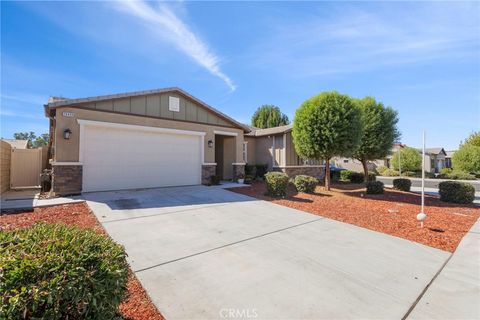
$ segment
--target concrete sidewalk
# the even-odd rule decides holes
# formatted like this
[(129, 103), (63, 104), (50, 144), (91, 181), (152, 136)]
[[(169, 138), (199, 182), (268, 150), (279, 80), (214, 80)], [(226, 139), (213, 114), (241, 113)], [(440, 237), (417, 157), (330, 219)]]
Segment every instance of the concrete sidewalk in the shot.
[(74, 203), (83, 202), (86, 200), (81, 196), (61, 197), (46, 199), (39, 199), (40, 189), (27, 189), (23, 190), (10, 190), (1, 194), (0, 197), (0, 212), (8, 211), (31, 210), (36, 207), (46, 207), (50, 206)]
[(480, 319), (480, 221), (479, 219), (463, 239), (457, 249), (444, 268), (433, 282), (411, 313), (408, 319)]

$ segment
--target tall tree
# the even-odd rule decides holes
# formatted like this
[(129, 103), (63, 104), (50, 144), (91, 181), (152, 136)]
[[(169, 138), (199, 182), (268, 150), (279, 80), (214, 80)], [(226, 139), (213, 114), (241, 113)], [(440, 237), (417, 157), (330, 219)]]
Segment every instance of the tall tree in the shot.
[[(418, 149), (407, 147), (400, 149), (400, 166), (403, 171), (414, 171), (421, 170), (422, 157)], [(394, 170), (399, 170), (399, 156), (398, 152), (395, 152), (391, 160), (392, 165)]]
[(480, 173), (480, 132), (474, 132), (460, 145), (459, 150), (454, 153), (452, 158), (453, 166), (454, 170), (477, 174)]
[(288, 117), (280, 111), (279, 107), (272, 105), (263, 105), (257, 109), (252, 117), (251, 123), (253, 127), (264, 129), (264, 128), (268, 128), (286, 125), (290, 123)]
[(362, 133), (361, 116), (359, 108), (355, 106), (351, 98), (333, 91), (334, 92), (324, 92), (305, 101), (296, 111), (292, 132), (295, 149), (298, 155), (306, 159), (325, 160), (326, 167), (325, 186), (326, 190), (330, 190), (330, 159), (336, 156), (340, 156), (351, 157), (359, 145)]
[(49, 141), (49, 134), (47, 133), (43, 134), (39, 135), (41, 136), (35, 137), (37, 138), (33, 141), (33, 145), (35, 148), (44, 147), (42, 146), (47, 146)]
[(368, 181), (368, 168), (367, 163), (374, 160), (384, 158), (389, 154), (394, 143), (400, 136), (399, 132), (396, 125), (398, 121), (398, 115), (396, 111), (389, 107), (385, 107), (381, 102), (377, 102), (373, 97), (366, 97), (363, 99), (355, 99), (354, 102), (361, 111), (361, 119), (363, 130), (360, 145), (353, 156), (362, 163), (365, 177), (365, 181)]
[(13, 135), (14, 139), (19, 140), (27, 140), (28, 142), (28, 148), (34, 147), (33, 146), (33, 142), (36, 138), (36, 136), (34, 132), (30, 131), (31, 132), (22, 132), (14, 133)]

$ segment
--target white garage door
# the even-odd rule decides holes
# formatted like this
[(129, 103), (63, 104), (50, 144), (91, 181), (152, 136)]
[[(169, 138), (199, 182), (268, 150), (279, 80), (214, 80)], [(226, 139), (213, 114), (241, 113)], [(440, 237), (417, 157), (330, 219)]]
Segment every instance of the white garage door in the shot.
[(91, 121), (89, 124), (81, 124), (80, 148), (81, 158), (83, 165), (83, 192), (171, 186), (194, 185), (201, 183), (202, 144), (203, 136), (200, 132), (186, 133), (182, 131), (134, 126), (126, 126), (113, 124), (105, 125), (93, 125)]

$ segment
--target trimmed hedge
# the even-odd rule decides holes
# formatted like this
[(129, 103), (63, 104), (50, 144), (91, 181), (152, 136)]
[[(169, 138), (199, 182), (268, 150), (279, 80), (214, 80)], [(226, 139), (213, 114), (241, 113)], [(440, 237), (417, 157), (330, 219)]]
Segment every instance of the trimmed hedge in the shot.
[(460, 182), (454, 181), (444, 181), (439, 184), (439, 192), (441, 200), (447, 202), (460, 203), (465, 204), (472, 203), (475, 197), (475, 188), (471, 184), (467, 183)]
[(363, 173), (355, 172), (352, 171), (349, 176), (349, 179), (351, 183), (363, 183), (364, 181), (364, 175)]
[(210, 184), (213, 185), (219, 185), (221, 180), (220, 178), (221, 177), (217, 175), (213, 175), (211, 176), (210, 177)]
[(307, 175), (298, 175), (294, 178), (293, 182), (298, 192), (313, 193), (314, 193), (316, 187), (319, 181), (315, 178)]
[(266, 187), (267, 185), (267, 190), (269, 195), (275, 197), (286, 197), (287, 193), (287, 188), (289, 183), (289, 179), (287, 175), (283, 173), (279, 172), (269, 172), (263, 177), (265, 177)]
[(366, 185), (366, 193), (369, 194), (383, 194), (384, 192), (384, 186), (383, 182), (379, 181), (368, 181)]
[(448, 179), (457, 180), (476, 180), (476, 176), (465, 172), (459, 171), (453, 171), (449, 173), (443, 173), (438, 176), (438, 178)]
[(253, 176), (249, 175), (246, 175), (244, 180), (244, 184), (250, 184), (252, 183), (254, 179)]
[(1, 295), (0, 306), (0, 319), (111, 319), (117, 317), (117, 309), (126, 291), (128, 275), (128, 266), (123, 248), (108, 237), (91, 230), (85, 230), (61, 224), (52, 224), (38, 223), (27, 229), (0, 232), (0, 291)]
[(262, 180), (267, 172), (268, 168), (268, 164), (257, 164), (256, 166), (255, 164), (256, 173), (255, 178), (262, 178)]
[(393, 185), (394, 189), (400, 190), (403, 191), (410, 191), (411, 185), (412, 183), (410, 179), (400, 178), (396, 178), (398, 179), (393, 179)]
[(384, 176), (399, 176), (399, 175), (398, 171), (391, 169), (386, 169), (386, 171), (385, 169), (381, 175)]

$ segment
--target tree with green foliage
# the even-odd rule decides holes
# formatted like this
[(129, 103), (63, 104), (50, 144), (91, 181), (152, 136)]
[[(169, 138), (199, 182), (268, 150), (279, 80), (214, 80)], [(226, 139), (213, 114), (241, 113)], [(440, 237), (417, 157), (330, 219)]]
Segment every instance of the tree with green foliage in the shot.
[(49, 134), (41, 134), (38, 138), (34, 132), (19, 132), (13, 134), (14, 139), (19, 140), (28, 140), (28, 145), (27, 143), (28, 148), (36, 148), (48, 145), (49, 139)]
[(330, 191), (330, 159), (336, 156), (340, 156), (351, 157), (359, 145), (362, 134), (361, 116), (359, 108), (355, 106), (352, 100), (349, 96), (333, 92), (324, 92), (307, 100), (296, 110), (292, 133), (294, 142), (295, 149), (298, 155), (306, 159), (325, 160), (326, 167), (325, 184), (325, 189)]
[(470, 136), (460, 145), (466, 144), (470, 144), (475, 146), (480, 147), (480, 131), (476, 132), (474, 132), (470, 134)]
[(453, 167), (455, 171), (461, 171), (469, 173), (473, 173), (477, 174), (480, 173), (480, 132), (474, 132), (461, 144), (459, 150), (453, 154), (452, 159)]
[(287, 125), (290, 123), (288, 117), (280, 111), (279, 107), (272, 105), (263, 105), (258, 108), (252, 117), (251, 123), (253, 127), (264, 129), (265, 128), (277, 127), (278, 126)]
[[(400, 149), (400, 166), (403, 171), (416, 171), (421, 170), (422, 157), (420, 153), (417, 149), (409, 147), (405, 147)], [(399, 170), (399, 152), (394, 152), (391, 162), (394, 170)]]
[(355, 99), (354, 102), (357, 105), (361, 112), (362, 131), (361, 142), (353, 157), (361, 162), (363, 167), (365, 180), (367, 183), (369, 175), (367, 163), (374, 160), (384, 158), (389, 154), (394, 143), (400, 136), (399, 132), (396, 125), (398, 121), (398, 113), (393, 109), (389, 107), (385, 107), (381, 102), (377, 102), (373, 97), (366, 97), (363, 99)]

